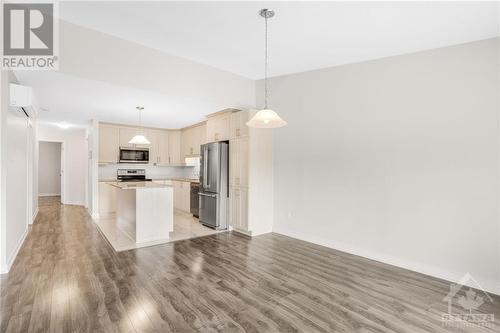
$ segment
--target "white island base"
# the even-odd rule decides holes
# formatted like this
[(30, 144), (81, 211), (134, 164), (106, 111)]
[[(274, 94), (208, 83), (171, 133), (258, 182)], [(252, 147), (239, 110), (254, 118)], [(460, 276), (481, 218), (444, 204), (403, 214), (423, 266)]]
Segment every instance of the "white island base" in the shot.
[[(169, 236), (173, 230), (174, 224), (173, 187), (170, 185), (166, 185), (149, 182), (123, 183), (117, 182), (110, 182), (107, 184), (117, 188), (116, 205), (117, 203), (114, 227), (108, 223), (99, 225), (102, 232), (116, 251), (120, 251), (165, 243), (170, 241)], [(121, 234), (125, 234), (133, 242), (127, 242), (119, 241)]]

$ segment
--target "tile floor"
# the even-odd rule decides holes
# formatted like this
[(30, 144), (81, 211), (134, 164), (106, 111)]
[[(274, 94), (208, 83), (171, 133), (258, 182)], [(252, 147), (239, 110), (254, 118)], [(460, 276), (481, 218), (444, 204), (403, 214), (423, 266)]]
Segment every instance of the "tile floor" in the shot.
[(174, 215), (174, 231), (170, 233), (170, 239), (166, 242), (165, 241), (153, 242), (137, 245), (134, 240), (116, 226), (116, 219), (114, 214), (109, 215), (95, 220), (96, 224), (101, 232), (112, 246), (117, 252), (155, 245), (177, 241), (210, 235), (226, 231), (217, 231), (202, 225), (198, 220), (190, 214), (176, 211)]

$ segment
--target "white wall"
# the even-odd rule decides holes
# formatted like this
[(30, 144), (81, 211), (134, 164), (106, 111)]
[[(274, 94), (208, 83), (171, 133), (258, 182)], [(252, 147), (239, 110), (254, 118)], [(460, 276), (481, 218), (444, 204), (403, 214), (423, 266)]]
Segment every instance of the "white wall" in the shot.
[(61, 143), (39, 141), (39, 168), (38, 185), (39, 196), (56, 195), (61, 195)]
[(31, 213), (30, 213), (32, 217), (30, 223), (34, 222), (38, 213), (38, 158), (39, 154), (38, 135), (38, 121), (35, 116), (31, 121), (31, 135), (29, 144), (31, 147), (30, 151), (31, 157), (30, 161), (28, 163), (28, 167), (31, 172)]
[(60, 129), (54, 126), (39, 124), (38, 129), (38, 141), (45, 141), (63, 142), (64, 151), (63, 180), (63, 204), (85, 205), (86, 194), (87, 160), (87, 151), (86, 129)]
[(0, 151), (1, 155), (0, 162), (0, 185), (1, 189), (0, 206), (0, 273), (7, 273), (16, 256), (19, 249), (23, 242), (28, 230), (28, 224), (31, 220), (31, 191), (28, 187), (29, 183), (28, 176), (28, 162), (29, 154), (33, 152), (28, 145), (31, 130), (28, 119), (18, 111), (9, 108), (9, 83), (16, 83), (15, 76), (9, 71), (1, 71), (0, 137)]
[[(274, 187), (275, 209), (273, 231), (455, 281), (467, 272), (471, 273), (483, 287), (500, 294), (500, 282), (499, 167), (499, 38), (423, 52), (274, 78), (270, 80), (270, 106), (288, 121), (289, 125), (274, 132)], [(258, 102), (262, 105), (262, 82), (258, 82)]]
[(99, 153), (98, 149), (99, 145), (99, 122), (96, 120), (91, 120), (88, 127), (87, 132), (87, 136), (88, 144), (87, 148), (88, 152), (88, 171), (87, 182), (88, 204), (88, 211), (90, 215), (94, 218), (98, 217), (99, 213), (99, 209), (98, 205), (99, 201), (98, 180), (98, 161)]

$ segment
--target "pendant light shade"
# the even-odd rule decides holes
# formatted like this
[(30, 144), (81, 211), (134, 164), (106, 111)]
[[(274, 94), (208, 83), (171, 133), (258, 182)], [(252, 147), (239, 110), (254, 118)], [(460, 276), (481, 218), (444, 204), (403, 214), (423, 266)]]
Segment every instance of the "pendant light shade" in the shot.
[[(152, 144), (151, 143), (143, 134), (137, 134), (127, 143), (131, 144), (148, 145)], [(144, 108), (145, 107), (137, 106), (136, 108), (139, 112), (139, 121), (142, 132), (144, 132), (144, 130), (142, 127), (142, 111)]]
[(251, 119), (251, 120), (246, 123), (248, 127), (261, 128), (276, 128), (285, 126), (288, 123), (282, 119), (275, 111), (268, 109), (264, 109), (257, 112)]
[(151, 143), (144, 135), (140, 134), (136, 135), (129, 141), (130, 144), (134, 144), (147, 145), (151, 144)]
[(268, 108), (268, 79), (267, 75), (268, 69), (268, 19), (273, 17), (275, 15), (274, 11), (267, 9), (262, 9), (259, 14), (265, 19), (265, 68), (264, 72), (265, 76), (264, 80), (265, 92), (265, 99), (264, 97), (265, 104), (264, 109), (257, 112), (246, 124), (247, 126), (255, 128), (276, 128), (285, 126), (288, 123), (282, 119), (276, 112)]

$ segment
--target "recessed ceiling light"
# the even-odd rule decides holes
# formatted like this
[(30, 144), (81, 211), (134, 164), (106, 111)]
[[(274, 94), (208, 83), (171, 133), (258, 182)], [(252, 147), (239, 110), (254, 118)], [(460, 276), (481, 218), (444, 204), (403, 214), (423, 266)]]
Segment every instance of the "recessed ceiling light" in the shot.
[(62, 129), (67, 129), (72, 126), (69, 123), (65, 122), (61, 122), (57, 124), (58, 127)]

